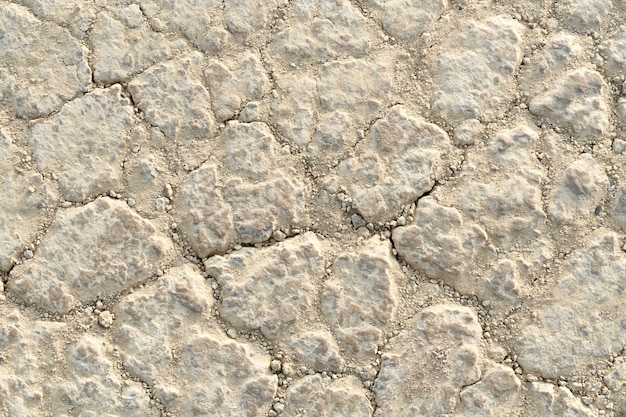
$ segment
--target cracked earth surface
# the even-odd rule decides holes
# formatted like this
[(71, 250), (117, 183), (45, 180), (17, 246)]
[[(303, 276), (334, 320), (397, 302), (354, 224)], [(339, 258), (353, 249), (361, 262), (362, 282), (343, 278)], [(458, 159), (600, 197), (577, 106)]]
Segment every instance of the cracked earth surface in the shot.
[(0, 0), (0, 417), (349, 416), (353, 417), (450, 416), (626, 416), (626, 0), (79, 0)]

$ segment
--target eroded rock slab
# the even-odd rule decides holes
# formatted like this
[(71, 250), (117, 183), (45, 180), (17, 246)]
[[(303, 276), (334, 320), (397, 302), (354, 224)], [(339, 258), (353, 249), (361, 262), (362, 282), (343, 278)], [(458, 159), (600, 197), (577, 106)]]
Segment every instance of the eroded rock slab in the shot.
[[(67, 313), (79, 302), (93, 301), (96, 297), (116, 293), (148, 278), (156, 269), (159, 263), (171, 247), (171, 242), (150, 223), (131, 210), (125, 203), (108, 198), (101, 198), (82, 207), (59, 210), (41, 245), (37, 250), (33, 260), (12, 269), (8, 289), (27, 303), (51, 312)], [(105, 246), (108, 252), (101, 252)]]
[(590, 154), (583, 154), (579, 159), (573, 162), (570, 166), (565, 169), (558, 184), (553, 193), (548, 209), (550, 217), (559, 223), (574, 222), (580, 215), (584, 218), (588, 217), (594, 212), (595, 208), (605, 193), (609, 182), (604, 170)]
[(493, 17), (480, 22), (471, 21), (464, 24), (464, 30), (456, 37), (450, 38), (448, 45), (460, 48), (450, 52), (442, 52), (431, 58), (432, 71), (437, 85), (431, 108), (443, 118), (450, 122), (461, 121), (467, 119), (491, 120), (502, 112), (502, 106), (508, 97), (512, 94), (513, 78), (522, 59), (522, 36), (525, 28), (516, 21), (502, 17)]
[(186, 264), (181, 267), (172, 268), (168, 273), (159, 279), (154, 287), (136, 292), (124, 298), (116, 310), (116, 333), (122, 349), (124, 368), (142, 380), (159, 385), (160, 389), (165, 391), (163, 372), (167, 373), (173, 359), (171, 352), (178, 342), (186, 338), (189, 326), (198, 321), (206, 320), (206, 313), (213, 304), (212, 291), (196, 267)]
[(204, 76), (212, 92), (215, 115), (218, 122), (233, 118), (243, 107), (249, 101), (260, 98), (269, 92), (270, 82), (258, 56), (252, 53), (247, 53), (243, 57), (230, 61), (212, 59), (204, 72)]
[(529, 111), (536, 115), (545, 117), (561, 128), (571, 129), (579, 141), (587, 141), (596, 139), (606, 132), (609, 124), (608, 109), (605, 99), (607, 87), (599, 72), (585, 68), (581, 68), (568, 72), (546, 91), (533, 98), (529, 104)]
[(286, 394), (285, 415), (292, 417), (304, 415), (311, 416), (363, 417), (370, 417), (373, 411), (372, 407), (360, 382), (355, 376), (349, 376), (333, 380), (316, 375), (312, 375), (304, 378), (291, 385), (288, 389)]
[(440, 18), (447, 6), (447, 0), (392, 0), (383, 4), (383, 28), (391, 35), (399, 39), (410, 40), (419, 37), (422, 33), (427, 32), (434, 22)]
[(478, 267), (483, 268), (495, 260), (495, 251), (489, 242), (487, 235), (484, 230), (474, 223), (465, 221), (457, 209), (440, 205), (431, 197), (423, 197), (418, 203), (414, 224), (396, 228), (392, 235), (394, 246), (405, 261), (431, 278), (445, 280), (453, 285), (473, 293), (481, 289), (476, 285), (477, 279), (471, 275)]
[[(408, 322), (408, 326), (392, 343), (392, 348), (383, 354), (381, 368), (373, 387), (377, 397), (378, 407), (375, 416), (389, 416), (442, 415), (452, 413), (459, 405), (459, 394), (462, 388), (479, 380), (481, 373), (479, 366), (481, 358), (480, 341), (482, 331), (475, 312), (469, 308), (443, 304), (424, 309), (413, 319)], [(406, 366), (410, 362), (413, 366)]]
[(371, 48), (371, 37), (367, 29), (367, 20), (351, 2), (326, 0), (301, 0), (294, 2), (293, 6), (294, 14), (291, 25), (278, 33), (269, 48), (275, 56), (287, 60), (301, 60), (305, 59), (316, 60), (334, 58), (347, 55), (356, 57), (365, 55)]
[(605, 70), (607, 75), (615, 77), (617, 76), (626, 74), (626, 26), (621, 26), (615, 36), (602, 43), (599, 48), (601, 53), (606, 58)]
[(180, 385), (180, 398), (169, 403), (168, 408), (180, 415), (207, 416), (226, 415), (236, 417), (263, 417), (267, 415), (276, 392), (277, 384), (277, 377), (269, 372), (270, 359), (268, 355), (257, 352), (247, 345), (226, 339), (222, 336), (207, 334), (198, 334), (190, 337), (184, 344), (180, 361), (175, 371)]
[(357, 253), (344, 253), (334, 260), (332, 276), (324, 283), (322, 298), (322, 312), (327, 318), (339, 341), (349, 353), (361, 358), (370, 358), (374, 356), (382, 340), (385, 328), (394, 320), (398, 303), (396, 281), (401, 273), (398, 263), (391, 253), (391, 246), (389, 242), (384, 243), (373, 239)]
[(224, 251), (237, 241), (248, 243), (259, 243), (268, 240), (276, 229), (287, 229), (301, 223), (304, 217), (305, 197), (305, 180), (292, 166), (295, 162), (291, 155), (282, 155), (278, 144), (268, 126), (260, 122), (245, 123), (231, 122), (222, 135), (225, 147), (217, 151), (224, 162), (219, 170), (216, 161), (210, 160), (197, 170), (191, 173), (183, 185), (176, 204), (184, 215), (181, 219), (181, 224), (198, 256), (205, 257)]
[[(621, 249), (620, 239), (617, 234), (603, 230), (598, 233), (586, 248), (573, 254), (566, 274), (559, 282), (554, 291), (554, 301), (539, 313), (539, 323), (526, 326), (517, 344), (519, 355), (518, 361), (525, 371), (551, 377), (568, 374), (587, 360), (606, 357), (609, 353), (621, 350), (626, 340), (623, 329), (623, 323), (626, 318), (626, 313), (623, 308), (624, 293), (626, 288), (623, 278), (626, 273), (626, 257)], [(604, 314), (605, 311), (612, 311), (611, 315)]]
[(207, 272), (216, 278), (221, 287), (219, 309), (221, 316), (235, 327), (245, 330), (259, 329), (267, 338), (276, 339), (284, 329), (311, 313), (316, 292), (315, 288), (316, 282), (324, 275), (324, 261), (322, 257), (322, 245), (313, 232), (303, 234), (270, 247), (257, 250), (246, 248), (225, 256), (214, 256), (204, 261)]
[(133, 75), (140, 72), (157, 63), (171, 57), (173, 51), (184, 48), (184, 43), (180, 41), (170, 41), (164, 34), (152, 31), (148, 24), (144, 22), (143, 15), (137, 4), (124, 9), (125, 13), (118, 13), (117, 18), (106, 12), (98, 14), (97, 20), (91, 31), (90, 40), (94, 53), (94, 81), (108, 84), (127, 81)]
[(202, 53), (194, 52), (186, 57), (153, 66), (131, 81), (128, 86), (128, 90), (132, 96), (136, 106), (144, 112), (146, 120), (151, 124), (157, 127), (170, 139), (188, 136), (197, 137), (205, 137), (213, 131), (215, 122), (210, 111), (211, 105), (209, 93), (200, 82), (200, 76), (195, 74), (202, 59)]
[(97, 89), (66, 105), (51, 119), (34, 124), (31, 129), (29, 144), (33, 148), (38, 170), (45, 173), (53, 173), (58, 176), (61, 193), (66, 200), (80, 202), (87, 198), (114, 189), (119, 189), (122, 175), (122, 165), (126, 151), (127, 137), (134, 121), (134, 112), (129, 100), (121, 96), (122, 90), (119, 84), (106, 89)]
[(435, 124), (427, 123), (408, 115), (403, 106), (394, 106), (385, 117), (375, 122), (367, 138), (357, 149), (357, 156), (341, 162), (337, 167), (335, 173), (325, 180), (327, 188), (335, 183), (344, 186), (353, 200), (352, 205), (367, 222), (387, 221), (398, 215), (404, 205), (412, 202), (432, 188), (435, 174), (443, 162), (444, 156), (451, 151), (451, 144), (447, 134)]
[(9, 3), (1, 3), (0, 8), (0, 25), (3, 35), (0, 39), (0, 91), (5, 87), (10, 91), (8, 104), (20, 117), (32, 119), (46, 116), (64, 103), (87, 91), (91, 78), (91, 73), (87, 60), (88, 51), (66, 30), (51, 23), (42, 23), (24, 7)]

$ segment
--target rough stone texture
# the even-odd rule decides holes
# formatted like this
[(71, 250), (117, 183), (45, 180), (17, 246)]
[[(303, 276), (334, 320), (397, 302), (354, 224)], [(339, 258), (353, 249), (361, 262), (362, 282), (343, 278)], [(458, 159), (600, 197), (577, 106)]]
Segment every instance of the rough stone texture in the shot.
[(384, 335), (383, 331), (394, 319), (398, 302), (397, 298), (396, 281), (400, 271), (399, 266), (391, 253), (391, 245), (372, 240), (358, 253), (343, 253), (333, 261), (333, 272), (330, 278), (325, 281), (322, 297), (322, 312), (327, 318), (339, 341), (349, 353), (361, 358), (370, 358), (375, 355)]
[[(8, 288), (23, 301), (48, 311), (67, 314), (78, 302), (89, 302), (101, 295), (114, 294), (148, 278), (155, 270), (159, 262), (172, 246), (168, 238), (157, 232), (153, 225), (136, 214), (124, 203), (107, 198), (101, 198), (82, 207), (59, 210), (33, 260), (14, 268), (11, 272)], [(106, 254), (101, 253), (103, 247), (109, 248)]]
[(144, 112), (146, 120), (151, 124), (159, 128), (168, 138), (173, 139), (186, 136), (201, 137), (207, 136), (212, 132), (215, 123), (209, 109), (211, 105), (209, 93), (198, 80), (194, 73), (202, 58), (202, 53), (194, 52), (186, 57), (165, 63), (157, 64), (144, 72), (129, 83), (128, 89), (136, 106)]
[(438, 167), (443, 164), (442, 156), (451, 150), (450, 140), (445, 132), (436, 125), (419, 120), (407, 114), (403, 106), (394, 106), (385, 117), (375, 122), (367, 138), (357, 149), (357, 156), (344, 160), (337, 166), (336, 174), (325, 181), (330, 185), (336, 183), (345, 186), (353, 201), (352, 205), (367, 222), (372, 222), (389, 220), (396, 216), (405, 204), (412, 202), (431, 189), (434, 184), (433, 177)]
[(24, 246), (32, 242), (45, 215), (45, 210), (53, 207), (58, 202), (58, 192), (52, 181), (46, 179), (40, 174), (33, 171), (18, 172), (14, 170), (11, 164), (15, 156), (16, 150), (9, 135), (0, 130), (0, 154), (4, 156), (0, 160), (0, 193), (3, 197), (0, 201), (0, 271), (8, 272), (22, 254)]
[(494, 364), (482, 377), (480, 381), (468, 387), (462, 389), (460, 393), (460, 415), (471, 416), (495, 416), (505, 415), (515, 408), (516, 403), (518, 400), (521, 383), (512, 369), (503, 365), (498, 364)]
[(344, 360), (341, 355), (339, 347), (330, 333), (325, 331), (317, 330), (305, 332), (297, 335), (290, 339), (289, 343), (293, 351), (297, 361), (305, 366), (309, 367), (317, 372), (327, 371), (334, 372), (340, 372), (344, 365)]
[(495, 250), (489, 243), (488, 238), (484, 230), (477, 225), (463, 220), (461, 215), (457, 209), (440, 205), (431, 197), (424, 197), (418, 201), (415, 223), (394, 229), (392, 239), (399, 256), (412, 266), (432, 278), (445, 280), (453, 285), (457, 285), (465, 291), (475, 292), (480, 290), (476, 285), (476, 280), (471, 277), (471, 273), (479, 266), (483, 267), (493, 261), (495, 257)]
[(481, 23), (472, 21), (465, 23), (463, 32), (447, 41), (462, 46), (453, 52), (442, 52), (430, 58), (433, 74), (438, 88), (433, 97), (431, 108), (442, 118), (452, 122), (468, 119), (491, 120), (501, 112), (503, 103), (510, 95), (512, 81), (523, 56), (521, 47), (524, 28), (518, 22), (502, 17), (493, 17)]
[(216, 278), (221, 287), (219, 309), (221, 316), (235, 327), (246, 330), (258, 329), (268, 338), (274, 339), (295, 321), (305, 317), (312, 310), (315, 297), (315, 283), (324, 273), (324, 264), (321, 243), (312, 231), (270, 247), (257, 250), (246, 248), (225, 256), (215, 256), (207, 259), (204, 263), (208, 273)]
[(368, 53), (371, 46), (370, 34), (367, 30), (366, 19), (352, 3), (348, 1), (318, 0), (298, 0), (293, 3), (293, 24), (278, 33), (270, 46), (271, 51), (276, 57), (283, 56), (289, 60), (319, 60), (348, 55), (358, 57)]
[[(546, 217), (543, 208), (541, 184), (545, 176), (545, 170), (532, 153), (532, 147), (539, 138), (538, 133), (526, 125), (521, 125), (513, 129), (504, 130), (497, 133), (489, 146), (484, 150), (473, 150), (468, 152), (463, 171), (459, 174), (459, 182), (454, 186), (459, 195), (453, 199), (455, 205), (473, 220), (481, 222), (493, 243), (507, 250), (511, 249), (515, 244), (536, 238), (543, 228)], [(494, 162), (489, 166), (485, 166), (483, 162), (486, 158)]]
[(350, 111), (359, 116), (359, 120), (369, 119), (369, 116), (383, 109), (390, 101), (389, 91), (392, 83), (392, 77), (388, 68), (379, 62), (350, 58), (324, 63), (318, 70), (318, 77), (317, 88), (321, 108), (326, 111), (343, 110)]
[(119, 84), (106, 89), (98, 89), (64, 106), (61, 111), (50, 119), (32, 125), (29, 143), (33, 149), (39, 172), (57, 174), (61, 193), (66, 200), (80, 202), (87, 198), (114, 189), (119, 189), (122, 172), (122, 164), (126, 151), (127, 136), (133, 124), (133, 109), (128, 99), (121, 98), (122, 90)]
[(408, 40), (418, 37), (424, 32), (428, 31), (434, 22), (440, 18), (448, 4), (447, 0), (393, 0), (384, 3), (383, 7), (384, 13), (382, 23), (385, 30), (391, 35), (399, 39)]
[(123, 360), (124, 368), (140, 379), (154, 384), (163, 380), (163, 373), (167, 371), (173, 360), (171, 350), (182, 339), (187, 337), (187, 325), (194, 320), (203, 320), (213, 303), (212, 292), (195, 266), (186, 264), (181, 267), (172, 268), (168, 273), (159, 279), (154, 287), (125, 297), (116, 311), (116, 330), (124, 356)]
[(172, 42), (162, 33), (153, 32), (145, 21), (138, 5), (133, 5), (124, 10), (128, 13), (120, 13), (117, 19), (105, 11), (100, 13), (91, 31), (90, 40), (94, 53), (94, 81), (108, 84), (126, 81), (129, 77), (146, 69), (156, 63), (171, 57), (173, 51), (184, 48), (184, 43), (180, 41)]
[(204, 73), (206, 81), (212, 93), (216, 119), (220, 122), (234, 117), (248, 101), (261, 98), (269, 92), (270, 84), (269, 80), (258, 56), (252, 53), (248, 53), (242, 57), (232, 62), (214, 59), (210, 61)]
[[(623, 301), (625, 285), (623, 279), (626, 269), (626, 257), (621, 249), (620, 239), (617, 234), (603, 230), (597, 233), (592, 242), (584, 249), (572, 254), (568, 267), (568, 271), (559, 282), (554, 291), (554, 301), (543, 308), (539, 314), (539, 322), (525, 327), (517, 344), (519, 355), (518, 361), (527, 372), (533, 372), (549, 377), (566, 374), (572, 371), (589, 359), (607, 357), (609, 353), (621, 350), (626, 341), (623, 330), (623, 322), (626, 318), (626, 313), (623, 309)], [(612, 312), (608, 316), (605, 311)]]
[(304, 415), (314, 417), (330, 416), (345, 417), (371, 417), (373, 410), (365, 391), (356, 377), (348, 376), (334, 380), (316, 375), (312, 375), (303, 378), (290, 386), (287, 391), (286, 406), (284, 415), (292, 417)]
[(592, 214), (603, 196), (608, 185), (608, 179), (603, 169), (594, 159), (590, 154), (583, 154), (580, 158), (572, 163), (562, 174), (558, 185), (555, 189), (550, 203), (548, 207), (548, 211), (551, 218), (559, 223), (570, 222), (580, 215), (584, 216), (588, 216)]
[(557, 389), (554, 385), (540, 382), (534, 382), (530, 384), (530, 399), (527, 410), (528, 415), (548, 415), (558, 417), (597, 417), (597, 413), (584, 406), (578, 398), (574, 397), (570, 390), (565, 387), (559, 387)]
[(288, 164), (294, 159), (287, 155), (286, 165), (279, 162), (283, 158), (277, 142), (268, 126), (262, 122), (244, 123), (233, 122), (228, 125), (221, 138), (226, 144), (223, 155), (224, 167), (221, 173), (214, 162), (210, 161), (189, 175), (182, 187), (177, 204), (185, 215), (182, 223), (198, 256), (205, 257), (225, 250), (237, 240), (246, 243), (258, 243), (268, 240), (276, 229), (287, 229), (302, 222), (304, 215), (304, 195), (305, 185), (302, 177)]
[[(393, 342), (392, 348), (383, 354), (381, 368), (373, 387), (378, 404), (375, 416), (389, 416), (441, 415), (453, 412), (459, 405), (459, 393), (462, 388), (478, 381), (481, 375), (480, 368), (480, 338), (482, 331), (476, 315), (470, 308), (443, 304), (424, 309), (413, 319), (408, 322), (407, 326)], [(415, 365), (409, 367), (405, 365), (409, 362)]]
[(79, 39), (83, 38), (89, 29), (91, 24), (96, 16), (93, 3), (87, 0), (81, 0), (69, 2), (62, 0), (20, 0), (16, 2), (29, 8), (33, 14), (42, 20), (49, 20), (62, 27), (67, 27), (73, 36)]
[(284, 95), (276, 105), (275, 110), (272, 116), (272, 123), (276, 126), (276, 130), (282, 135), (293, 145), (302, 146), (306, 146), (311, 139), (317, 96), (317, 83), (313, 78), (303, 75), (287, 75), (278, 79), (277, 83)]
[(266, 416), (276, 391), (277, 377), (269, 373), (270, 357), (257, 352), (249, 346), (209, 334), (198, 334), (190, 337), (182, 347), (181, 357), (176, 368), (176, 372), (180, 386), (180, 399), (173, 401), (168, 405), (171, 410), (179, 415), (206, 416), (226, 415), (252, 417)]
[(593, 140), (604, 134), (608, 128), (608, 108), (604, 98), (607, 88), (606, 84), (598, 72), (585, 68), (568, 71), (558, 82), (531, 100), (529, 106), (530, 113), (544, 117), (559, 127), (571, 129), (578, 140), (583, 141)]
[(110, 349), (102, 339), (92, 336), (86, 335), (68, 349), (66, 371), (62, 382), (59, 387), (60, 392), (69, 400), (74, 412), (79, 412), (79, 416), (90, 416), (101, 415), (102, 410), (106, 410), (106, 415), (149, 416), (157, 416), (156, 412), (149, 408), (150, 396), (139, 382), (127, 381), (123, 383), (120, 373), (114, 366), (113, 362), (107, 358), (103, 345)]
[(0, 40), (0, 91), (4, 90), (8, 93), (0, 98), (13, 108), (18, 116), (33, 119), (46, 116), (62, 105), (64, 101), (69, 100), (86, 91), (91, 79), (91, 73), (87, 60), (88, 51), (65, 30), (50, 23), (43, 23), (35, 18), (26, 8), (14, 4), (3, 2), (0, 6), (0, 26), (2, 30)]
[(68, 326), (64, 323), (59, 323), (40, 321), (30, 322), (16, 309), (12, 311), (2, 308), (3, 319), (0, 328), (0, 413), (7, 416), (36, 415), (43, 415), (45, 409), (50, 409), (46, 396), (47, 387), (42, 384), (42, 380), (49, 381), (48, 372), (52, 373), (61, 366), (57, 359), (62, 351), (62, 345), (56, 341), (55, 336), (59, 334)]
[(609, 13), (613, 6), (611, 0), (564, 0), (558, 4), (556, 8), (557, 14), (562, 22), (566, 25), (578, 30), (591, 29), (597, 28), (600, 25), (609, 17)]
[(626, 72), (626, 26), (621, 26), (615, 36), (607, 40), (600, 45), (599, 49), (606, 61), (604, 68), (607, 75), (615, 77), (618, 76), (624, 76)]

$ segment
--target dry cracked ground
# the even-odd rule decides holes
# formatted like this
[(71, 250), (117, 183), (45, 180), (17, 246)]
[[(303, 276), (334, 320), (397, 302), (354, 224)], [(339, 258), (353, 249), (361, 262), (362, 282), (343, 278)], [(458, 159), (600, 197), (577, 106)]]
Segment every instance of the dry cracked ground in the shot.
[(626, 0), (0, 0), (0, 417), (314, 416), (389, 417), (527, 416), (626, 416)]

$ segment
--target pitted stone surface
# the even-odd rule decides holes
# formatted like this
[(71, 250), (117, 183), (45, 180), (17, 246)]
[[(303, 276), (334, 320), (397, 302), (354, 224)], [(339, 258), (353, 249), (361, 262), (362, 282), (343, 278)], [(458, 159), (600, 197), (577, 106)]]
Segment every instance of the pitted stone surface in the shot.
[[(34, 259), (12, 270), (9, 289), (21, 299), (50, 312), (67, 313), (79, 302), (90, 302), (102, 294), (112, 295), (150, 277), (171, 247), (171, 242), (155, 229), (153, 225), (136, 214), (124, 203), (107, 198), (100, 198), (82, 207), (65, 209), (58, 211), (45, 239), (38, 249)], [(106, 254), (101, 253), (102, 247), (110, 248)]]

